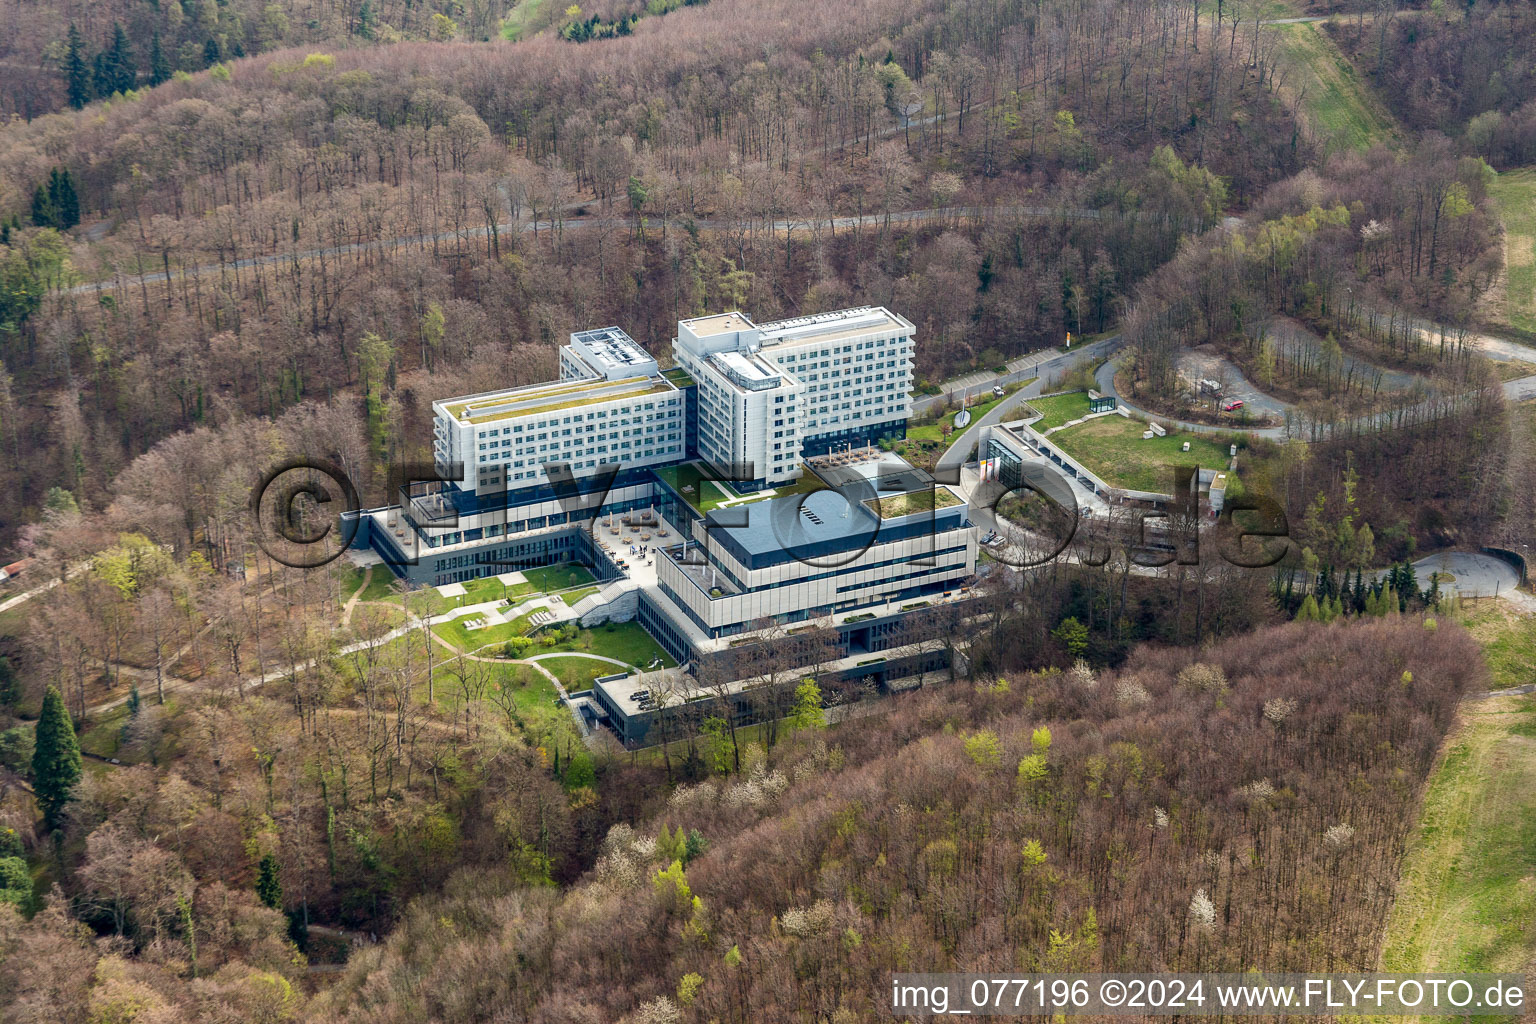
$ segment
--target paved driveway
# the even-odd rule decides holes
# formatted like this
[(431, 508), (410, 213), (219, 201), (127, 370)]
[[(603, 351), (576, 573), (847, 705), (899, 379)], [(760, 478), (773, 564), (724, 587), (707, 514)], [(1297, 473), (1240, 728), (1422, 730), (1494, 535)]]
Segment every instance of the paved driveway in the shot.
[(1179, 354), (1177, 364), (1181, 373), (1193, 381), (1205, 378), (1215, 379), (1226, 384), (1221, 396), (1223, 401), (1235, 398), (1243, 401), (1247, 410), (1256, 417), (1282, 421), (1293, 406), (1260, 391), (1234, 363), (1218, 354), (1201, 348), (1186, 350)]
[(1441, 582), (1441, 591), (1454, 589), (1463, 597), (1486, 597), (1503, 596), (1516, 588), (1518, 581), (1516, 570), (1506, 562), (1487, 554), (1464, 552), (1443, 552), (1422, 558), (1413, 564), (1420, 588), (1428, 588), (1432, 573), (1447, 572), (1456, 578), (1451, 583)]
[(936, 463), (937, 470), (957, 470), (967, 459), (970, 452), (983, 437), (985, 428), (1015, 418), (1019, 407), (1027, 398), (1040, 396), (1052, 377), (1067, 370), (1081, 360), (1102, 358), (1120, 343), (1120, 335), (1113, 335), (1088, 345), (1039, 361), (1026, 372), (1010, 375), (1009, 384), (1031, 376), (1038, 377), (1036, 381), (1014, 393), (972, 424), (963, 437), (955, 441)]

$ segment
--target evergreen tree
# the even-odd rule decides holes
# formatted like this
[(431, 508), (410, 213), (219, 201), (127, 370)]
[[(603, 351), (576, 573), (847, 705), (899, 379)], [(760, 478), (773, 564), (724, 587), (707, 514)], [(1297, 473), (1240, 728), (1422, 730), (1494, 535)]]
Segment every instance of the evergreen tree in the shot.
[(279, 865), (273, 853), (266, 853), (259, 863), (259, 872), (256, 884), (256, 892), (261, 902), (270, 908), (277, 910), (282, 910), (282, 888), (279, 876)]
[(375, 34), (376, 15), (373, 10), (370, 0), (363, 0), (358, 13), (358, 23), (357, 34), (365, 39), (372, 40)]
[(125, 93), (133, 89), (137, 83), (137, 66), (131, 44), (120, 23), (115, 22), (111, 40), (106, 51), (106, 63), (112, 93)]
[(220, 46), (216, 38), (210, 36), (205, 42), (204, 51), (204, 55), (205, 65), (209, 67), (219, 63), (221, 59), (221, 51)]
[(34, 225), (40, 227), (54, 227), (57, 222), (57, 211), (50, 196), (47, 186), (43, 184), (39, 184), (34, 192), (31, 205), (31, 218)]
[(170, 62), (163, 49), (160, 35), (157, 30), (152, 36), (151, 42), (150, 55), (149, 81), (151, 85), (160, 85), (172, 77), (173, 69)]
[(1404, 562), (1399, 573), (1399, 578), (1396, 588), (1400, 598), (1400, 610), (1406, 612), (1409, 598), (1417, 598), (1420, 592), (1415, 570), (1412, 564), (1408, 562)]
[(1365, 589), (1363, 581), (1363, 574), (1360, 568), (1357, 567), (1353, 589), (1353, 603), (1354, 609), (1357, 614), (1363, 611), (1365, 599)]
[(1304, 598), (1295, 616), (1295, 621), (1311, 622), (1320, 621), (1321, 617), (1318, 603), (1313, 594), (1308, 593)]
[(77, 225), (80, 219), (80, 207), (78, 195), (70, 171), (66, 168), (56, 168), (51, 172), (48, 190), (55, 214), (55, 226), (62, 231)]
[(75, 109), (80, 109), (92, 98), (90, 70), (84, 56), (82, 39), (76, 26), (71, 22), (67, 36), (67, 51), (65, 61), (65, 71), (68, 103)]
[(102, 98), (110, 97), (114, 91), (113, 87), (114, 77), (109, 65), (109, 53), (104, 50), (94, 56), (92, 63), (92, 72), (93, 92), (97, 97)]
[(37, 800), (43, 811), (46, 826), (51, 829), (57, 828), (64, 807), (70, 801), (81, 774), (81, 755), (74, 728), (59, 691), (51, 685), (47, 689), (36, 728), (32, 768), (34, 790)]

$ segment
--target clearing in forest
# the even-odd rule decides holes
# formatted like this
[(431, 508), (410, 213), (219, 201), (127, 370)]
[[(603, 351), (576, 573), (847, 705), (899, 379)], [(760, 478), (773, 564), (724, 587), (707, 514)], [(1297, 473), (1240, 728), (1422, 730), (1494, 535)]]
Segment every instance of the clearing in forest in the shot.
[(1327, 35), (1321, 23), (1300, 23), (1274, 26), (1280, 33), (1281, 52), (1288, 67), (1282, 91), (1295, 110), (1299, 102), (1299, 114), (1313, 138), (1327, 152), (1345, 149), (1367, 149), (1376, 143), (1392, 141), (1396, 133), (1391, 116), (1360, 79), (1356, 69)]
[(1504, 242), (1505, 283), (1504, 288), (1504, 319), (1507, 324), (1522, 331), (1536, 333), (1536, 167), (1503, 172), (1490, 184), (1489, 192), (1496, 202), (1505, 233)]
[[(1458, 723), (1446, 740), (1442, 757), (1430, 778), (1417, 832), (1411, 839), (1382, 947), (1381, 969), (1388, 971), (1528, 971), (1536, 967), (1536, 697), (1526, 695), (1463, 702)], [(1530, 665), (1536, 664), (1536, 617), (1518, 615), (1501, 602), (1487, 602), (1470, 617), (1468, 626), (1481, 643), (1498, 689), (1529, 682)]]

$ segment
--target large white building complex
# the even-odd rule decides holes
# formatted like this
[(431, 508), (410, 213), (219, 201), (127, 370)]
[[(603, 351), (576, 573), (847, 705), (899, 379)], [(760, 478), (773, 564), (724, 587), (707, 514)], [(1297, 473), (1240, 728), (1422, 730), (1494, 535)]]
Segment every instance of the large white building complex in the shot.
[[(680, 662), (697, 664), (768, 629), (812, 620), (837, 626), (840, 649), (850, 663), (866, 666), (894, 641), (905, 610), (964, 590), (975, 571), (978, 540), (963, 497), (880, 447), (880, 442), (905, 436), (912, 382), (913, 326), (882, 307), (864, 307), (758, 325), (738, 311), (680, 321), (668, 370), (618, 327), (575, 333), (560, 352), (558, 381), (434, 402), (434, 459), (439, 480), (407, 483), (399, 504), (365, 513), (353, 544), (372, 547), (396, 573), (414, 584), (441, 585), (567, 559), (588, 564), (605, 586), (578, 606), (584, 623), (637, 617)], [(646, 716), (600, 686), (594, 693), (622, 737), (638, 742)], [(643, 557), (625, 549), (626, 529), (643, 522), (654, 533)]]
[(802, 456), (823, 455), (835, 448), (867, 446), (886, 438), (904, 436), (912, 383), (913, 328), (910, 322), (877, 306), (811, 316), (757, 326), (738, 311), (679, 322), (673, 351), (676, 362), (700, 384), (699, 456), (717, 466), (751, 467), (755, 475), (741, 484), (748, 489), (783, 483), (799, 477)]

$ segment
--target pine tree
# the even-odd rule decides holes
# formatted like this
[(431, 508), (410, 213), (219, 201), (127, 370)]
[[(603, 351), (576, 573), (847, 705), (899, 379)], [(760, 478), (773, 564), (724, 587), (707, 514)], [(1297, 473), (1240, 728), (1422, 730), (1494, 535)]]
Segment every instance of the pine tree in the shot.
[(204, 52), (205, 65), (209, 67), (219, 63), (221, 59), (221, 50), (217, 38), (210, 37), (205, 41)]
[(1410, 598), (1416, 598), (1420, 592), (1415, 570), (1412, 564), (1404, 561), (1401, 568), (1396, 589), (1400, 596), (1400, 611), (1406, 611)]
[(43, 811), (46, 826), (51, 829), (57, 828), (64, 807), (70, 801), (81, 774), (81, 755), (74, 728), (59, 691), (51, 685), (47, 689), (36, 728), (32, 768), (34, 790), (37, 800)]
[(106, 63), (110, 79), (111, 91), (115, 93), (125, 93), (133, 89), (137, 83), (137, 66), (131, 45), (120, 23), (115, 22), (111, 41), (106, 52)]
[(66, 168), (56, 168), (51, 172), (48, 190), (55, 217), (54, 226), (63, 231), (78, 224), (80, 219), (80, 207), (78, 195), (70, 171)]
[(92, 72), (93, 92), (99, 98), (111, 97), (113, 90), (114, 77), (110, 65), (110, 59), (108, 51), (104, 50), (94, 56), (92, 63)]
[(65, 71), (68, 103), (75, 109), (80, 109), (92, 98), (90, 70), (83, 55), (83, 44), (79, 31), (72, 22), (67, 33), (67, 50), (65, 62)]
[(31, 218), (34, 225), (40, 227), (55, 227), (57, 222), (57, 211), (50, 196), (49, 190), (45, 184), (39, 184), (34, 191), (31, 206)]
[(370, 0), (363, 0), (358, 13), (358, 23), (357, 34), (365, 39), (372, 40), (375, 35), (376, 16), (373, 10)]
[(150, 53), (149, 81), (152, 86), (161, 84), (169, 80), (172, 76), (173, 71), (170, 62), (163, 49), (160, 35), (158, 31), (152, 35)]
[(256, 892), (261, 902), (268, 907), (277, 910), (282, 910), (282, 888), (279, 876), (279, 865), (273, 853), (266, 853), (259, 863), (259, 872), (256, 884)]

